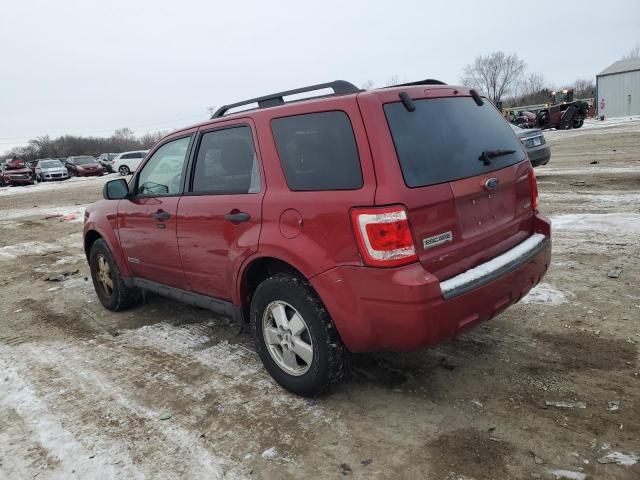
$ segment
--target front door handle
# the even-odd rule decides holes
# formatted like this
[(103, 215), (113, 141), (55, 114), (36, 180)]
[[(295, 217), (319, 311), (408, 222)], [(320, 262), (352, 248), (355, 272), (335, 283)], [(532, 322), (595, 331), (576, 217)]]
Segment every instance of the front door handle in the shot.
[(154, 218), (159, 221), (163, 221), (167, 220), (171, 217), (170, 213), (165, 211), (161, 209), (160, 209), (152, 215)]
[(239, 210), (235, 209), (230, 212), (224, 216), (225, 219), (232, 222), (233, 223), (238, 223), (248, 221), (251, 217), (249, 213), (245, 212), (237, 211)]

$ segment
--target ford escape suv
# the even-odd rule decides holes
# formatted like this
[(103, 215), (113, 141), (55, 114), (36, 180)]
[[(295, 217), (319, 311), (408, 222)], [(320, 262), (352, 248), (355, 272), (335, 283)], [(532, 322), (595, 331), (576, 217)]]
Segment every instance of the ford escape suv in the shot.
[[(364, 92), (342, 80), (261, 97), (221, 107), (209, 121), (167, 135), (152, 149), (130, 180), (120, 179), (105, 183), (102, 199), (86, 209), (84, 227), (84, 246), (97, 295), (106, 309), (117, 311), (137, 303), (144, 289), (251, 323), (259, 356), (271, 376), (287, 390), (302, 395), (318, 395), (343, 376), (347, 352), (420, 349), (451, 338), (492, 317), (520, 299), (543, 278), (551, 259), (550, 222), (538, 212), (538, 191), (532, 166), (515, 134), (493, 105), (472, 90), (430, 80)], [(329, 89), (333, 93), (299, 100), (301, 93), (324, 93)]]

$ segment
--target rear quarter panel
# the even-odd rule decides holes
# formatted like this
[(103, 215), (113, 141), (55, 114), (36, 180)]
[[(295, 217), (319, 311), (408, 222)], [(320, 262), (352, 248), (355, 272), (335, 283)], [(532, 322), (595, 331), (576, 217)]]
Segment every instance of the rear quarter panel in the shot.
[[(237, 280), (239, 286), (244, 271), (252, 260), (262, 257), (273, 257), (288, 263), (300, 271), (306, 278), (310, 278), (337, 265), (362, 265), (361, 259), (354, 238), (350, 217), (350, 209), (355, 206), (373, 205), (376, 183), (367, 136), (355, 96), (349, 96), (309, 101), (258, 111), (252, 115), (256, 126), (261, 158), (264, 167), (266, 191), (262, 208), (263, 223), (258, 251), (245, 262)], [(272, 132), (271, 121), (276, 118), (294, 115), (337, 110), (347, 113), (352, 124), (362, 171), (363, 186), (357, 190), (305, 191), (291, 191), (287, 185)]]

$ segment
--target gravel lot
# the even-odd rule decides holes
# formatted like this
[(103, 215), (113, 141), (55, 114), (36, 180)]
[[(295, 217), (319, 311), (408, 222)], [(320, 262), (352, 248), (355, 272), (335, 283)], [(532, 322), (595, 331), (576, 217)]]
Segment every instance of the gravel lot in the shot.
[[(244, 326), (230, 323), (204, 311), (150, 295), (136, 310), (115, 314), (105, 311), (96, 300), (81, 249), (82, 207), (98, 198), (106, 177), (0, 190), (0, 479), (212, 478), (303, 478), (554, 479), (640, 479), (640, 168), (640, 120), (563, 132), (547, 132), (553, 155), (550, 165), (537, 169), (542, 209), (554, 222), (554, 258), (545, 281), (521, 302), (492, 321), (449, 344), (418, 353), (355, 355), (352, 375), (334, 393), (316, 400), (299, 399), (281, 390), (263, 370)], [(46, 273), (76, 271), (62, 283), (41, 280)], [(623, 269), (618, 279), (607, 276), (616, 267)]]

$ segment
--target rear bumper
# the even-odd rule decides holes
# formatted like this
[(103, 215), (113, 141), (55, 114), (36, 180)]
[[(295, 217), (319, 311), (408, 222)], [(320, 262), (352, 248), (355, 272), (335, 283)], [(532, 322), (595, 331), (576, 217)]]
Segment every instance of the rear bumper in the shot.
[(531, 162), (532, 166), (536, 167), (541, 165), (545, 165), (549, 162), (551, 155), (550, 148), (545, 143), (545, 145), (532, 149), (528, 150), (527, 153)]
[(445, 299), (440, 281), (417, 263), (392, 269), (349, 266), (337, 267), (311, 279), (312, 284), (324, 302), (347, 348), (353, 352), (384, 350), (406, 351), (419, 349), (451, 339), (463, 331), (495, 316), (520, 299), (542, 279), (550, 264), (551, 254), (550, 223), (545, 217), (537, 216), (535, 232), (543, 235), (547, 238), (533, 254), (513, 264), (511, 269), (503, 270), (499, 276), (487, 278), (475, 288)]

